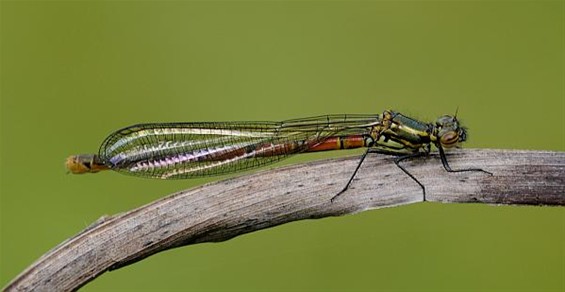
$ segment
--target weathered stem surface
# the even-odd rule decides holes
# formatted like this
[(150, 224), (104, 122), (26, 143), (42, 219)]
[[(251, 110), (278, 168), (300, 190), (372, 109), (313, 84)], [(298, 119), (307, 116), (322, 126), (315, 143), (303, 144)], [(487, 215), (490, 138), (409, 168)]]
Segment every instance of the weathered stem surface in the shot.
[[(203, 242), (223, 241), (242, 234), (298, 220), (345, 215), (372, 209), (422, 202), (422, 191), (418, 185), (394, 165), (391, 157), (380, 155), (369, 155), (365, 161), (350, 188), (333, 203), (329, 200), (343, 188), (358, 162), (357, 157), (318, 161), (275, 169), (212, 183), (174, 194), (128, 212), (111, 217), (104, 217), (88, 228), (45, 254), (4, 288), (8, 291), (26, 291), (37, 290), (56, 291), (75, 290), (103, 273), (135, 262), (166, 249)], [(480, 172), (447, 173), (442, 167), (437, 154), (402, 163), (426, 188), (428, 201), (451, 203), (474, 203), (528, 205), (565, 205), (565, 152), (490, 150), (465, 150), (448, 153), (448, 159), (453, 169), (479, 167), (492, 172), (493, 176)]]

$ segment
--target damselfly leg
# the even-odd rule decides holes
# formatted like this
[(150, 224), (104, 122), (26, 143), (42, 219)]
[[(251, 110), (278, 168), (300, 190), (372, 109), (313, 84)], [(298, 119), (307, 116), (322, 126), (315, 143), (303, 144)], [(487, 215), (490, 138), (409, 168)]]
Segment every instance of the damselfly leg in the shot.
[(445, 153), (442, 147), (440, 146), (438, 147), (440, 155), (440, 156), (444, 169), (448, 172), (459, 172), (476, 171), (485, 173), (491, 175), (493, 175), (493, 173), (484, 170), (479, 168), (455, 169), (457, 170), (452, 170), (448, 163)]
[(338, 197), (348, 189), (360, 167), (365, 159), (371, 148), (367, 148), (367, 149), (362, 156), (354, 171), (344, 188), (330, 199), (331, 202), (333, 203), (337, 198)]

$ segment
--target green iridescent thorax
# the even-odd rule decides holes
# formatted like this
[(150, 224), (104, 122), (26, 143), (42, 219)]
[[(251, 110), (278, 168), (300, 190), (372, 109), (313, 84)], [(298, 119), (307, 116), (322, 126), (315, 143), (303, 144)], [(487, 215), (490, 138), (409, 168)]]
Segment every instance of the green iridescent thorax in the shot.
[(373, 132), (375, 137), (375, 147), (383, 151), (383, 152), (401, 154), (414, 153), (420, 151), (426, 151), (431, 141), (430, 138), (430, 134), (433, 126), (393, 111), (384, 111), (380, 124), (374, 128)]

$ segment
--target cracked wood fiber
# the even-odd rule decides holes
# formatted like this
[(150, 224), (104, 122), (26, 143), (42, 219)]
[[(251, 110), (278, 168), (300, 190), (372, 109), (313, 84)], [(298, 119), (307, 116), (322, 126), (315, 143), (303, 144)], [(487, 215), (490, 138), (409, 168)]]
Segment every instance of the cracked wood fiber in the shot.
[[(57, 291), (76, 290), (102, 273), (130, 264), (167, 249), (196, 243), (223, 241), (239, 235), (297, 220), (346, 215), (376, 208), (389, 207), (421, 202), (423, 198), (421, 188), (393, 164), (394, 157), (370, 154), (364, 162), (349, 189), (331, 204), (330, 199), (343, 188), (359, 161), (359, 157), (352, 157), (311, 162), (269, 170), (216, 182), (176, 193), (136, 209), (114, 216), (103, 217), (82, 232), (62, 243), (36, 261), (5, 287), (5, 291)], [(438, 154), (406, 161), (402, 164), (426, 187), (428, 201), (450, 203), (481, 203), (507, 205), (565, 205), (565, 152), (467, 149), (448, 153), (448, 159), (453, 169), (476, 167), (492, 172), (492, 176), (479, 172), (448, 173), (443, 169)]]

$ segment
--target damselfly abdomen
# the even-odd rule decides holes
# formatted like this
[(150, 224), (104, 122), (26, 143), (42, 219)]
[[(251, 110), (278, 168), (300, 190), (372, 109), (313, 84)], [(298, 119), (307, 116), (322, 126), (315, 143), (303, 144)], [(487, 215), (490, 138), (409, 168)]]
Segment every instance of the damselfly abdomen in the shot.
[(134, 125), (117, 131), (108, 136), (102, 144), (97, 155), (91, 154), (71, 156), (67, 159), (66, 166), (73, 173), (92, 173), (108, 169), (136, 176), (166, 179), (179, 179), (224, 174), (257, 167), (272, 163), (294, 154), (300, 153), (368, 147), (345, 188), (331, 200), (347, 189), (368, 152), (382, 153), (397, 156), (394, 163), (422, 187), (425, 197), (425, 187), (403, 167), (398, 163), (404, 159), (429, 154), (432, 144), (438, 148), (444, 168), (449, 172), (472, 171), (486, 171), (479, 169), (452, 170), (449, 166), (443, 148), (454, 148), (466, 140), (466, 129), (461, 127), (455, 116), (444, 115), (437, 119), (435, 123), (425, 123), (392, 111), (386, 111), (379, 115), (331, 115), (289, 120), (281, 122), (226, 122), (160, 123)]

